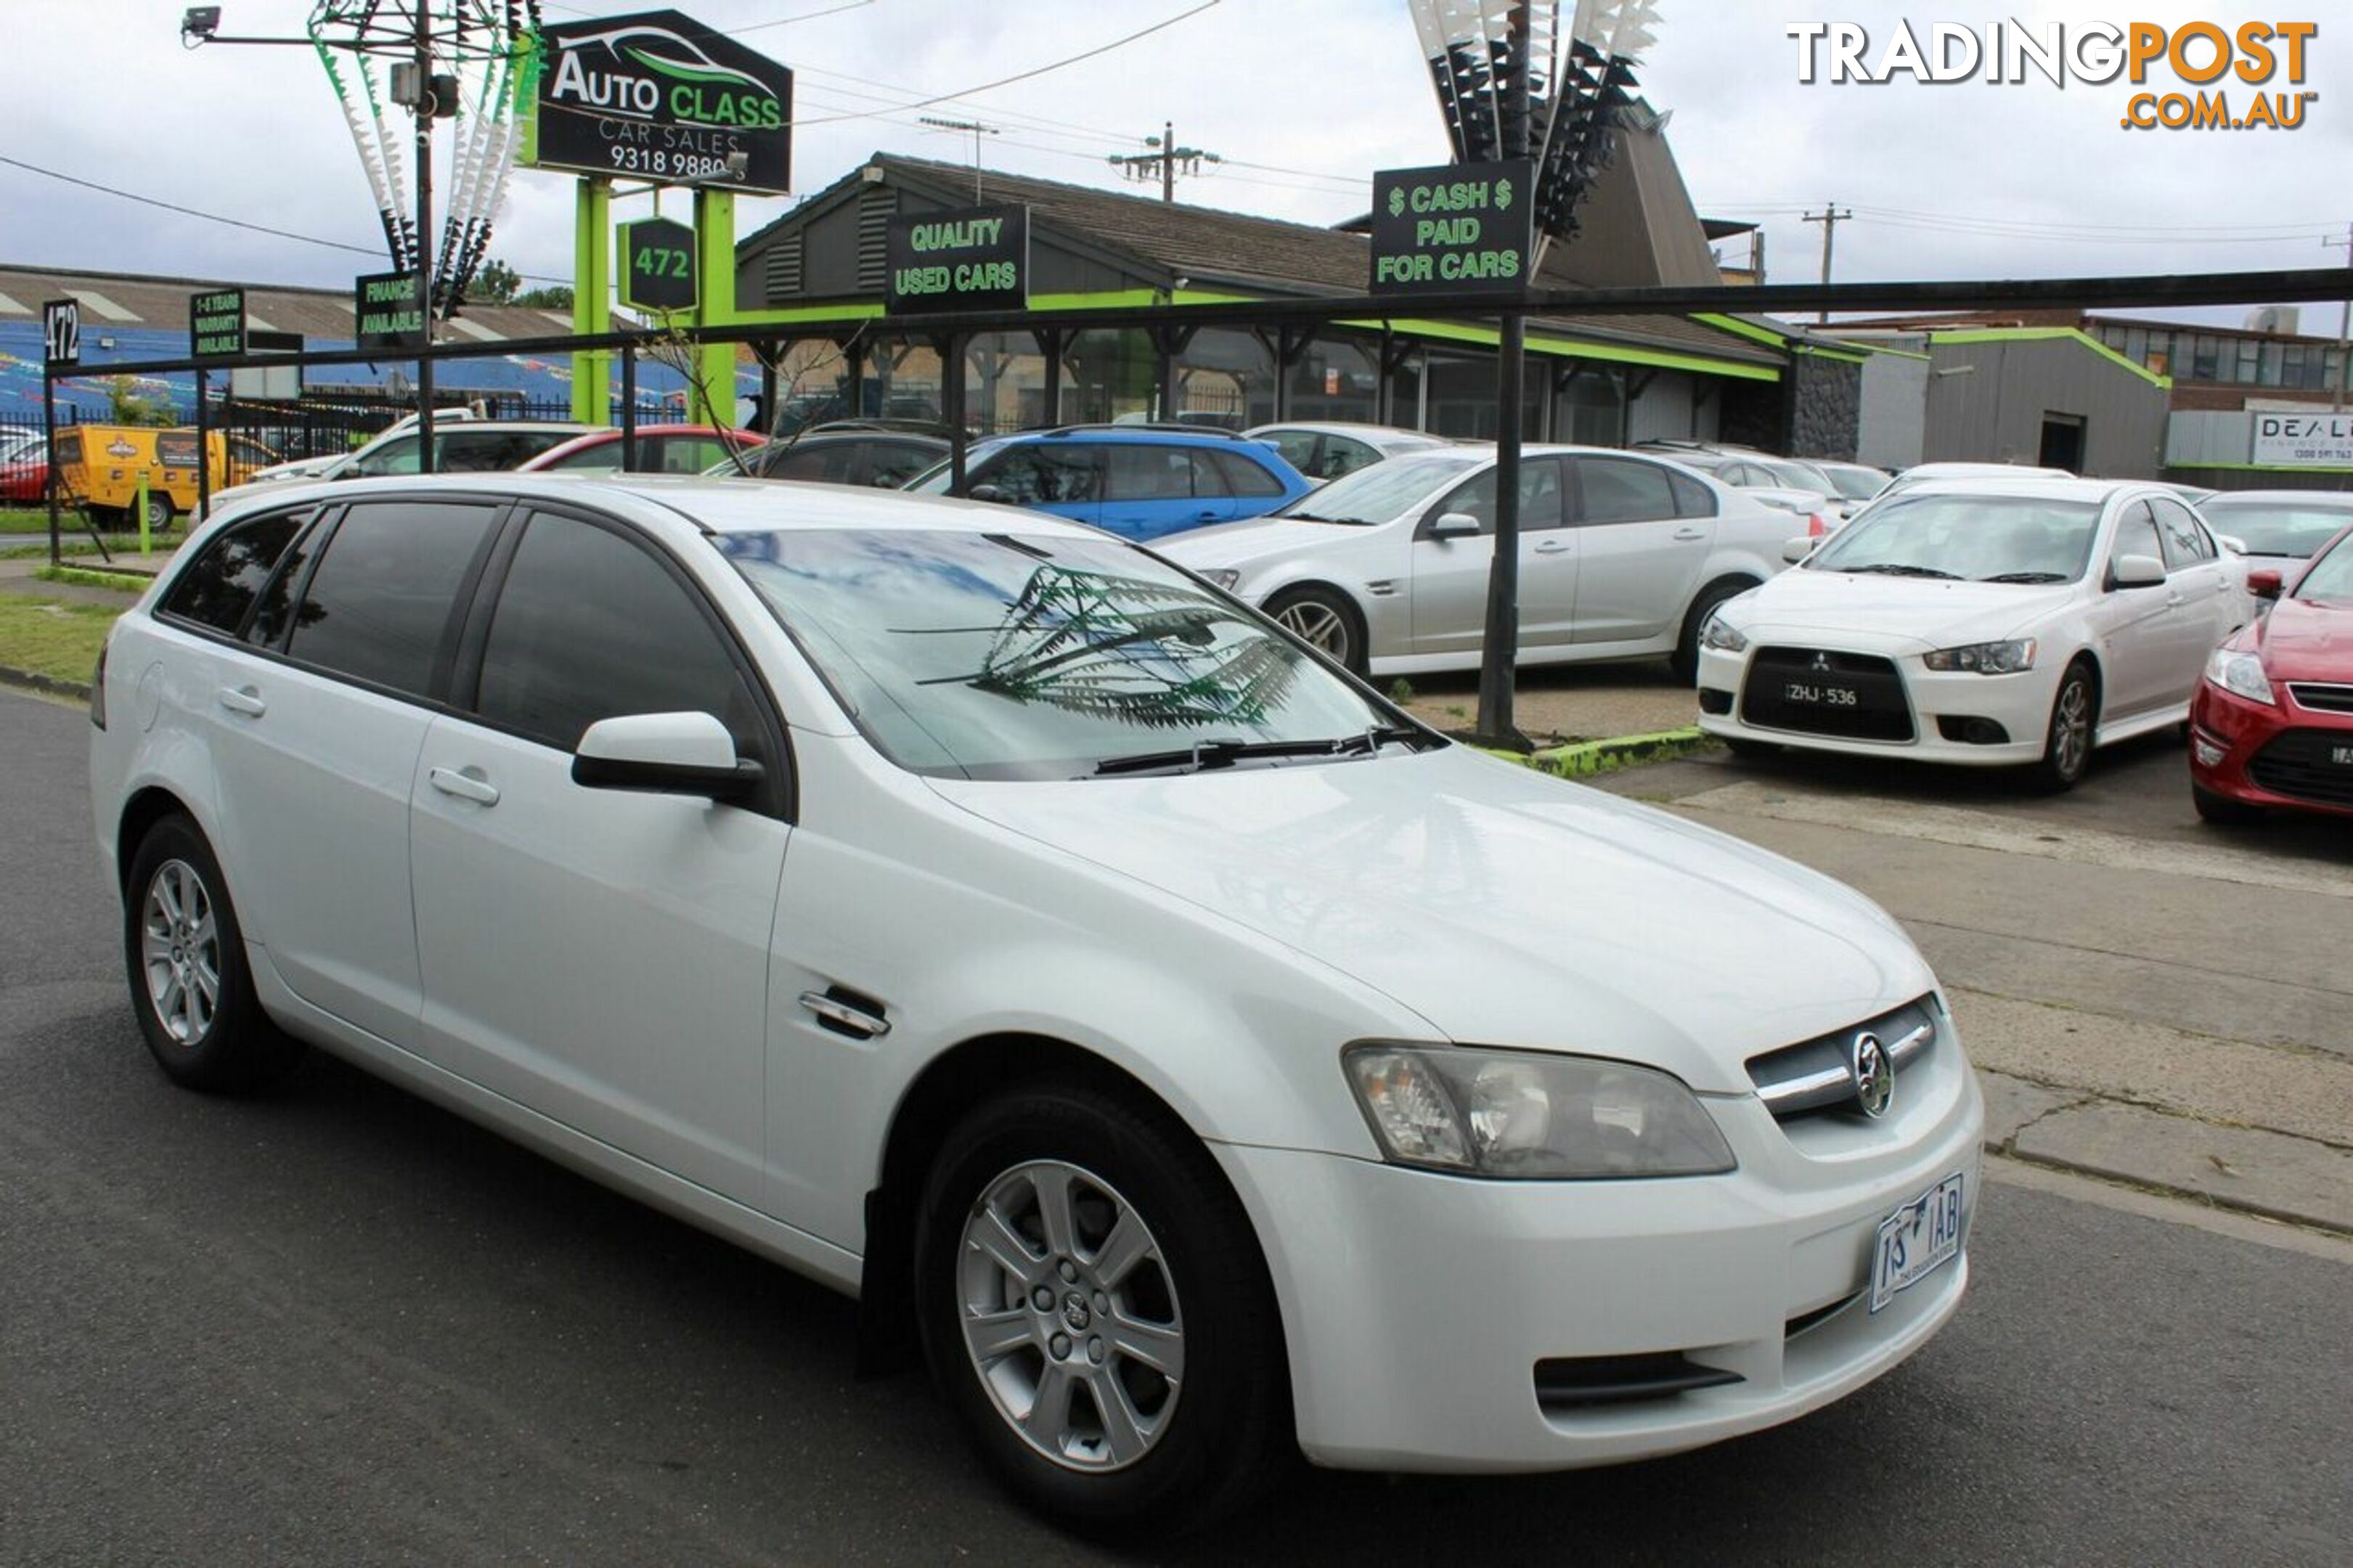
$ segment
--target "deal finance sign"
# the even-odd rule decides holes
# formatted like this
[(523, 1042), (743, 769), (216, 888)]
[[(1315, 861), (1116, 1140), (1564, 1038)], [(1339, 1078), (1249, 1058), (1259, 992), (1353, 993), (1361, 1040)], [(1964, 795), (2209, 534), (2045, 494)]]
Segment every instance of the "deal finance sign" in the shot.
[(2260, 466), (2305, 466), (2353, 468), (2353, 414), (2256, 413), (2253, 415), (2253, 462)]
[(1371, 240), (1371, 291), (1376, 294), (1517, 293), (1525, 290), (1534, 234), (1534, 165), (1526, 159), (1377, 172)]
[[(675, 11), (664, 10), (548, 26), (541, 29), (537, 91), (519, 161), (529, 166), (774, 195), (790, 191), (792, 71)], [(741, 154), (742, 174), (730, 170), (730, 158)]]

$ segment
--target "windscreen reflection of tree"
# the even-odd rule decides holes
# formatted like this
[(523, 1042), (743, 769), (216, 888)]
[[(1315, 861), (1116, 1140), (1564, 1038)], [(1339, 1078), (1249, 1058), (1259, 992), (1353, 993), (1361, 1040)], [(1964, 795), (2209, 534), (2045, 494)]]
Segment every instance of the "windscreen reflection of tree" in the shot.
[(1300, 670), (1301, 655), (1278, 637), (1256, 632), (1219, 647), (1215, 630), (1221, 623), (1248, 627), (1241, 616), (1187, 585), (1048, 565), (1038, 568), (1008, 608), (977, 674), (946, 679), (1021, 702), (1038, 702), (1148, 728), (1189, 729), (1220, 722), (1256, 726), (1282, 699)]

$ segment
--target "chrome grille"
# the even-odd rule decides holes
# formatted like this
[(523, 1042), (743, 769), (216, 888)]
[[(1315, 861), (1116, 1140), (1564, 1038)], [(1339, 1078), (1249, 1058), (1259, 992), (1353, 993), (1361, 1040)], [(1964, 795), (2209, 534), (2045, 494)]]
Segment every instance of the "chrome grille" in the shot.
[(1848, 1053), (1856, 1036), (1866, 1031), (1877, 1037), (1896, 1071), (1921, 1060), (1935, 1047), (1939, 1032), (1939, 1016), (1932, 997), (1924, 997), (1894, 1011), (1842, 1029), (1751, 1058), (1746, 1066), (1758, 1095), (1778, 1121), (1818, 1112), (1859, 1107)]
[(2353, 685), (2290, 682), (2287, 689), (2297, 705), (2308, 710), (2353, 713)]

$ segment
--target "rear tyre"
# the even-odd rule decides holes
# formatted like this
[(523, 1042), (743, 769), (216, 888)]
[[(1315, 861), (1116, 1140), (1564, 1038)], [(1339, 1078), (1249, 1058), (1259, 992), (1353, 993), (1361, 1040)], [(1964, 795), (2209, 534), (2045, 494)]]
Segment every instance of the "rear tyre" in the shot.
[(2045, 731), (2045, 748), (2042, 757), (2029, 768), (2033, 785), (2046, 793), (2060, 793), (2073, 788), (2088, 769), (2097, 721), (2099, 703), (2098, 681), (2090, 664), (2080, 658), (2070, 664), (2062, 679)]
[(1321, 587), (1301, 587), (1277, 594), (1266, 605), (1266, 613), (1285, 628), (1319, 649), (1338, 665), (1363, 678), (1369, 673), (1363, 621), (1353, 603), (1336, 590)]
[(1124, 1537), (1198, 1527), (1240, 1507), (1279, 1474), (1292, 1447), (1287, 1375), (1276, 1304), (1249, 1221), (1208, 1153), (1185, 1130), (1092, 1089), (1040, 1083), (985, 1102), (950, 1134), (928, 1177), (915, 1243), (916, 1320), (931, 1372), (968, 1436), (999, 1480), (1035, 1509), (1095, 1534)]
[(1746, 578), (1728, 578), (1711, 583), (1703, 588), (1687, 613), (1674, 652), (1670, 657), (1670, 668), (1679, 680), (1688, 683), (1695, 682), (1699, 666), (1701, 631), (1716, 607), (1758, 584)]
[(2193, 805), (2198, 814), (2205, 822), (2219, 826), (2241, 826), (2261, 821), (2265, 814), (2260, 809), (2209, 790), (2193, 783), (2190, 790)]
[(174, 517), (174, 503), (168, 495), (151, 491), (146, 503), (146, 524), (151, 531), (159, 533), (169, 531)]
[(282, 1079), (300, 1060), (303, 1047), (272, 1025), (258, 1003), (236, 915), (216, 858), (193, 821), (177, 815), (162, 818), (148, 830), (133, 857), (125, 889), (123, 948), (134, 1011), (149, 1048), (166, 1075), (184, 1087), (206, 1091), (235, 1091), (262, 1088)]

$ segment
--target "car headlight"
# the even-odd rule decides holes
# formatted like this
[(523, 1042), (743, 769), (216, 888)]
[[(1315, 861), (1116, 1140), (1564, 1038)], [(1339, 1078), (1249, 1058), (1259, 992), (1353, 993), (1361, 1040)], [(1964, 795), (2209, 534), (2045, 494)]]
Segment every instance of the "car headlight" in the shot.
[(1235, 591), (1240, 579), (1240, 572), (1234, 569), (1213, 569), (1202, 571), (1199, 575), (1218, 589), (1229, 593)]
[(2037, 651), (2037, 639), (2026, 638), (1968, 645), (1934, 651), (1925, 656), (1925, 664), (1930, 670), (1971, 672), (1989, 675), (2015, 673), (2031, 669)]
[(1352, 1047), (1343, 1055), (1346, 1077), (1388, 1159), (1396, 1163), (1482, 1177), (1533, 1179), (1645, 1177), (1721, 1173), (1736, 1166), (1728, 1143), (1692, 1091), (1672, 1075), (1628, 1063), (1592, 1058), (1377, 1043)]
[(2252, 701), (2276, 706), (2275, 699), (2259, 656), (2226, 647), (2219, 647), (2211, 655), (2205, 672), (2207, 679), (2226, 691)]
[(1745, 634), (1730, 626), (1718, 612), (1712, 612), (1703, 626), (1699, 637), (1700, 645), (1704, 648), (1736, 654), (1745, 651), (1749, 640)]

